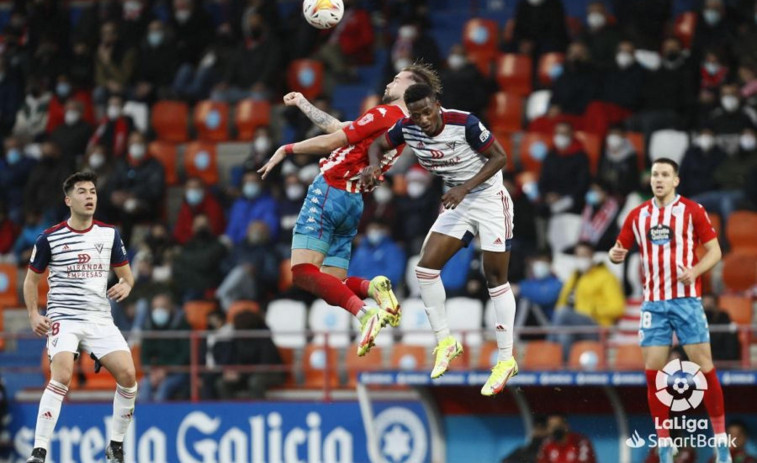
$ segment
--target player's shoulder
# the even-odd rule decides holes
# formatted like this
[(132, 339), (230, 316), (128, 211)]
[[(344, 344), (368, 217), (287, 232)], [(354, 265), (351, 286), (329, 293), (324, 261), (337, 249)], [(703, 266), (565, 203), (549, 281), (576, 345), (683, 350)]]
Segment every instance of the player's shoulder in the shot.
[(467, 125), (472, 115), (471, 113), (464, 111), (454, 110), (448, 109), (444, 109), (443, 112), (444, 123), (448, 125)]
[(373, 114), (379, 117), (384, 118), (395, 120), (399, 119), (404, 117), (405, 115), (401, 108), (396, 105), (391, 105), (381, 104), (372, 108), (364, 113), (364, 116), (368, 114)]
[(64, 221), (46, 229), (42, 232), (42, 236), (48, 236), (54, 233), (66, 228), (68, 224)]
[(652, 201), (654, 200), (650, 199), (644, 201), (633, 208), (629, 212), (628, 216), (634, 218), (643, 215), (649, 215), (654, 207)]
[(105, 228), (116, 229), (116, 226), (112, 224), (110, 224), (103, 222), (95, 220), (93, 221), (93, 225), (97, 226), (101, 228)]
[(679, 204), (681, 204), (693, 211), (694, 210), (704, 210), (704, 206), (703, 206), (699, 203), (691, 199), (687, 198), (683, 196), (679, 196), (678, 200)]

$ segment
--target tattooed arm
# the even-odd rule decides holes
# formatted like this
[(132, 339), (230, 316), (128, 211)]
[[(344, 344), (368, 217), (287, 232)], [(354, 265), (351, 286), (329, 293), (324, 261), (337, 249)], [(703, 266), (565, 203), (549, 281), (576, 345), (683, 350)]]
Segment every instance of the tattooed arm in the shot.
[(342, 122), (325, 112), (317, 108), (311, 103), (299, 92), (291, 92), (284, 96), (284, 103), (288, 106), (296, 106), (318, 127), (326, 133), (332, 133), (348, 125), (351, 122)]

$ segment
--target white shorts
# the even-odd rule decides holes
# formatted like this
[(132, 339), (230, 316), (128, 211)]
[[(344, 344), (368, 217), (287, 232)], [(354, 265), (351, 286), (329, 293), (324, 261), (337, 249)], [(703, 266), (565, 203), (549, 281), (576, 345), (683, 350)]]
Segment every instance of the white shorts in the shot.
[(431, 228), (430, 232), (435, 232), (457, 238), (468, 243), (474, 236), (479, 235), (482, 251), (503, 252), (510, 250), (513, 233), (513, 207), (512, 200), (504, 186), (500, 191), (492, 192), (486, 191), (468, 194), (455, 209), (443, 209)]
[(60, 320), (52, 323), (47, 340), (48, 355), (51, 360), (58, 352), (69, 352), (76, 353), (80, 348), (95, 355), (99, 359), (114, 351), (125, 351), (130, 352), (130, 348), (121, 333), (112, 321), (103, 321), (98, 323), (73, 320)]

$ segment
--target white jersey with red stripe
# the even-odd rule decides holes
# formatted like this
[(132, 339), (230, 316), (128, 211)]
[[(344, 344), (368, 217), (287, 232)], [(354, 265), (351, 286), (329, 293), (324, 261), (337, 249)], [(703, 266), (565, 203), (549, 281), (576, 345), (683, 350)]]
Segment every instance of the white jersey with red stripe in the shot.
[[(396, 105), (379, 105), (367, 111), (356, 120), (343, 129), (348, 141), (349, 145), (335, 149), (328, 157), (321, 160), (319, 164), (325, 181), (332, 187), (355, 193), (364, 193), (372, 191), (376, 186), (367, 186), (361, 181), (360, 174), (363, 169), (369, 165), (368, 150), (373, 140), (405, 115), (400, 107)], [(400, 150), (392, 150), (383, 154), (380, 160), (381, 171), (385, 172), (390, 169), (400, 154)]]
[(644, 301), (659, 301), (685, 297), (701, 297), (701, 281), (698, 277), (695, 283), (685, 285), (677, 280), (682, 267), (692, 267), (698, 263), (696, 247), (718, 237), (703, 206), (677, 194), (674, 200), (664, 207), (658, 207), (653, 199), (646, 201), (632, 210), (627, 217), (617, 240), (625, 249), (631, 249), (634, 243), (638, 244), (641, 254)]

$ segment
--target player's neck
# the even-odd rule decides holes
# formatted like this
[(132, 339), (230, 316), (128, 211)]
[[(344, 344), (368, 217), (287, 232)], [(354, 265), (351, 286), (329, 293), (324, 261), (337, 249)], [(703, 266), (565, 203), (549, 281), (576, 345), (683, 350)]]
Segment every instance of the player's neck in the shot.
[(663, 197), (654, 196), (654, 200), (657, 207), (663, 208), (667, 206), (672, 203), (675, 199), (677, 195), (674, 189), (672, 192)]
[(403, 99), (399, 99), (389, 104), (391, 105), (395, 105), (397, 106), (402, 110), (403, 114), (407, 115), (410, 113), (409, 112), (405, 104)]
[(92, 226), (93, 222), (93, 216), (82, 216), (72, 213), (70, 217), (67, 222), (69, 227), (75, 230), (87, 230)]

